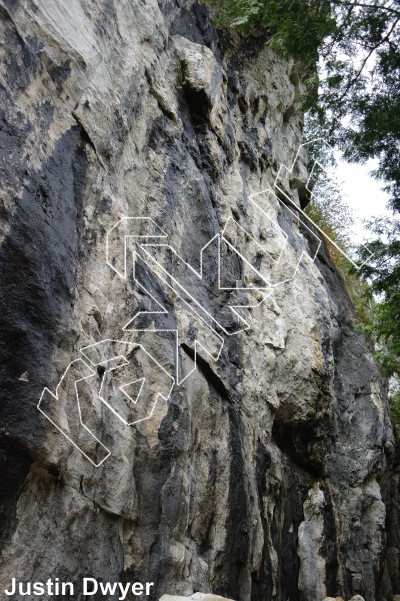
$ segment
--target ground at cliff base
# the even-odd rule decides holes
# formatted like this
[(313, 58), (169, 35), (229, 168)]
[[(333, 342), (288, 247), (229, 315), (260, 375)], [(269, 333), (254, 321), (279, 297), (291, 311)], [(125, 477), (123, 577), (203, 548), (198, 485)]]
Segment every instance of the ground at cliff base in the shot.
[[(331, 597), (327, 597), (322, 601), (344, 601), (342, 597), (334, 597), (336, 598)], [(352, 601), (365, 601), (363, 597), (359, 595), (355, 595), (349, 600)]]
[(196, 593), (188, 597), (178, 596), (172, 595), (163, 595), (160, 599), (160, 601), (234, 601), (220, 596), (206, 593)]

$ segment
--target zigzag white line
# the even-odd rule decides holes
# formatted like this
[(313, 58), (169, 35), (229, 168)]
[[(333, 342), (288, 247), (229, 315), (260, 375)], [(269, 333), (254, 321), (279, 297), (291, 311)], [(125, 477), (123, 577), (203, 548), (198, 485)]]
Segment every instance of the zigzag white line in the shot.
[[(79, 395), (77, 387), (78, 382), (91, 378), (96, 374), (82, 359), (76, 359), (69, 364), (59, 382), (56, 388), (56, 392), (54, 395), (46, 386), (43, 390), (37, 406), (38, 410), (72, 443), (75, 448), (76, 448), (97, 468), (110, 456), (111, 452), (93, 433), (83, 422), (82, 419), (81, 409), (79, 399)], [(77, 362), (82, 362), (91, 373), (89, 376), (83, 377), (75, 380), (74, 384), (76, 397), (78, 408), (80, 423), (90, 434), (96, 441), (107, 453), (103, 460), (96, 464), (58, 425), (44, 412), (40, 406), (44, 395), (47, 390), (54, 399), (59, 400), (58, 391), (66, 375), (71, 367)]]
[[(137, 254), (168, 288), (177, 292), (171, 282), (181, 290), (180, 298), (188, 307), (207, 327), (220, 342), (219, 350), (216, 357), (196, 339), (194, 345), (194, 367), (185, 377), (179, 378), (179, 329), (139, 329), (128, 327), (142, 314), (168, 314), (167, 310), (136, 280), (137, 285), (160, 307), (159, 311), (139, 311), (123, 328), (123, 332), (170, 332), (174, 334), (175, 340), (176, 378), (172, 377), (162, 366), (141, 344), (128, 341), (107, 339), (82, 348), (80, 352), (91, 365), (106, 364), (116, 360), (123, 361), (120, 365), (107, 369), (106, 373), (123, 367), (129, 363), (124, 355), (116, 355), (94, 364), (86, 354), (87, 350), (105, 342), (118, 343), (140, 348), (167, 376), (173, 382), (167, 394), (158, 393), (148, 416), (128, 424), (103, 397), (104, 373), (98, 395), (100, 399), (125, 425), (132, 425), (151, 418), (159, 397), (168, 402), (175, 383), (180, 386), (197, 368), (197, 353), (200, 348), (215, 361), (219, 359), (224, 343), (224, 338), (211, 327), (207, 320), (211, 320), (228, 336), (233, 335), (224, 328), (212, 314), (204, 308), (198, 300), (152, 256), (147, 249), (151, 247), (166, 247), (180, 259), (199, 280), (203, 280), (203, 256), (208, 246), (217, 240), (217, 262), (218, 288), (222, 291), (259, 291), (263, 299), (255, 304), (241, 305), (227, 305), (233, 314), (244, 326), (234, 334), (248, 330), (250, 325), (239, 313), (237, 309), (253, 309), (260, 306), (276, 287), (293, 280), (297, 273), (304, 256), (310, 256), (305, 250), (301, 251), (293, 276), (282, 281), (259, 286), (225, 287), (221, 285), (221, 242), (224, 241), (258, 276), (265, 283), (265, 279), (243, 254), (238, 251), (225, 235), (228, 224), (233, 221), (236, 227), (267, 255), (276, 268), (281, 262), (285, 248), (288, 244), (288, 235), (269, 217), (256, 200), (261, 194), (272, 194), (277, 201), (299, 221), (299, 213), (355, 267), (359, 268), (366, 263), (357, 264), (299, 207), (295, 203), (279, 184), (280, 173), (284, 170), (292, 173), (303, 147), (321, 140), (329, 147), (325, 140), (317, 138), (299, 146), (290, 170), (282, 163), (275, 181), (275, 188), (295, 210), (293, 210), (276, 195), (274, 190), (267, 188), (251, 195), (248, 200), (271, 222), (272, 226), (279, 229), (284, 239), (278, 258), (274, 259), (248, 232), (231, 217), (227, 221), (221, 234), (217, 234), (200, 250), (200, 270), (196, 271), (190, 264), (183, 260), (173, 248), (167, 244), (138, 243), (143, 254)], [(82, 416), (77, 385), (80, 381), (92, 378), (96, 374), (84, 360), (78, 359), (70, 363), (62, 376), (54, 394), (46, 387), (43, 391), (37, 406), (40, 412), (97, 468), (112, 454), (82, 421)], [(107, 454), (97, 465), (43, 410), (41, 404), (46, 391), (59, 402), (59, 388), (70, 368), (80, 361), (91, 373), (87, 376), (75, 380), (74, 385), (80, 423)], [(122, 279), (127, 280), (127, 258), (129, 238), (146, 239), (153, 238), (158, 239), (167, 237), (166, 233), (149, 217), (123, 217), (106, 233), (106, 263)], [(123, 234), (123, 273), (116, 268), (110, 256), (110, 237), (113, 231), (122, 226), (126, 226), (128, 222), (135, 224), (141, 223), (148, 228), (152, 226), (156, 234)], [(119, 386), (119, 390), (133, 403), (137, 404), (147, 378), (141, 378)], [(142, 382), (135, 401), (129, 396), (124, 388), (138, 381)], [(318, 242), (316, 251), (311, 259), (314, 262), (321, 245), (321, 239), (302, 221), (301, 223)], [(310, 182), (317, 164), (323, 170), (325, 169), (317, 160), (313, 166), (306, 186), (311, 195)], [(197, 307), (196, 308), (181, 295), (187, 296)]]
[[(95, 366), (102, 365), (114, 360), (121, 359), (123, 363), (115, 367), (106, 370), (103, 376), (99, 392), (99, 399), (126, 425), (133, 425), (151, 418), (159, 398), (160, 397), (167, 401), (169, 399), (175, 383), (175, 380), (162, 366), (140, 343), (134, 343), (123, 340), (106, 339), (96, 343), (92, 344), (82, 348), (80, 352), (85, 358), (90, 363)], [(158, 393), (150, 413), (147, 417), (129, 423), (121, 417), (119, 413), (108, 403), (102, 395), (103, 385), (106, 372), (113, 371), (122, 367), (130, 363), (125, 356), (117, 354), (99, 362), (93, 363), (86, 353), (88, 349), (96, 347), (106, 342), (124, 344), (134, 347), (138, 347), (149, 357), (154, 361), (157, 365), (168, 377), (173, 382), (166, 397), (163, 393)], [(145, 377), (142, 386), (142, 388), (146, 379)]]
[[(128, 327), (136, 320), (139, 315), (144, 314), (150, 315), (153, 314), (169, 314), (164, 308), (163, 311), (139, 311), (122, 329), (126, 332), (151, 332), (155, 333), (168, 332), (173, 333), (175, 337), (176, 382), (176, 386), (180, 386), (190, 375), (196, 371), (197, 365), (197, 351), (198, 347), (203, 349), (205, 353), (215, 361), (218, 361), (224, 345), (224, 339), (214, 330), (207, 324), (206, 325), (221, 342), (221, 345), (217, 356), (215, 357), (201, 343), (195, 340), (194, 355), (194, 367), (186, 376), (180, 379), (179, 374), (179, 334), (178, 329), (157, 329), (147, 328), (143, 329), (137, 328), (132, 328)], [(160, 306), (160, 304), (150, 293), (145, 287), (136, 280), (136, 284)]]
[[(333, 151), (333, 149), (325, 139), (321, 138), (315, 138), (301, 145), (300, 145), (292, 165), (291, 169), (288, 169), (282, 162), (275, 180), (275, 186), (296, 209), (298, 211), (304, 216), (306, 220), (314, 226), (326, 240), (335, 247), (337, 251), (341, 253), (343, 257), (347, 259), (356, 269), (360, 269), (369, 260), (368, 258), (361, 263), (357, 263), (350, 258), (348, 254), (333, 241), (300, 207), (299, 208), (278, 184), (278, 180), (282, 169), (292, 173), (302, 148), (316, 142), (322, 142)], [(324, 171), (326, 171), (319, 161), (315, 161), (311, 170), (306, 186), (307, 189), (312, 195), (313, 193), (309, 186), (316, 164)], [(372, 257), (372, 253), (367, 247), (363, 246), (368, 253), (370, 258)]]

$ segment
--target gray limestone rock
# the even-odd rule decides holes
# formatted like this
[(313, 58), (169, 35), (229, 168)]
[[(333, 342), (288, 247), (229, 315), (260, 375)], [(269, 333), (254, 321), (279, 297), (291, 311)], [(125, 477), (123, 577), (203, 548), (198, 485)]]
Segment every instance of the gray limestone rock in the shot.
[(220, 597), (243, 601), (320, 601), (324, 597), (361, 595), (367, 601), (390, 601), (399, 590), (398, 461), (385, 388), (369, 347), (353, 328), (354, 313), (345, 286), (314, 230), (300, 220), (295, 208), (304, 203), (307, 151), (303, 146), (294, 166), (302, 135), (302, 76), (299, 66), (278, 57), (262, 40), (215, 30), (206, 6), (190, 1), (35, 0), (18, 2), (0, 0), (1, 193), (0, 200), (0, 352), (1, 356), (0, 591), (15, 577), (33, 582), (55, 577), (74, 582), (77, 589), (85, 575), (107, 582), (155, 582), (148, 600), (185, 597), (210, 601)]
[(163, 595), (159, 601), (233, 601), (223, 597), (211, 594), (196, 593), (188, 597), (175, 596), (167, 595)]

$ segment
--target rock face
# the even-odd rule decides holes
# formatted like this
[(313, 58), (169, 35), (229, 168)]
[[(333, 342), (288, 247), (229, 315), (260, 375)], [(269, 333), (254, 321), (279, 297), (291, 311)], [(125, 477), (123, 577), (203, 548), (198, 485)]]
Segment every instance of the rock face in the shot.
[[(301, 142), (301, 76), (292, 63), (281, 60), (258, 39), (234, 39), (215, 31), (205, 6), (182, 1), (36, 0), (0, 0), (1, 24), (1, 246), (2, 282), (0, 293), (2, 395), (1, 412), (1, 546), (0, 589), (8, 587), (13, 577), (30, 583), (55, 577), (78, 584), (87, 576), (107, 582), (155, 582), (148, 599), (205, 592), (241, 601), (320, 601), (326, 597), (361, 595), (368, 601), (389, 601), (399, 591), (398, 471), (394, 469), (394, 440), (387, 402), (368, 346), (353, 330), (351, 305), (344, 284), (312, 230), (300, 222), (294, 206), (304, 202), (305, 151), (290, 170)], [(235, 315), (228, 306), (242, 305)]]
[(160, 601), (233, 601), (222, 597), (210, 594), (196, 593), (188, 597), (180, 597), (167, 595), (163, 595)]

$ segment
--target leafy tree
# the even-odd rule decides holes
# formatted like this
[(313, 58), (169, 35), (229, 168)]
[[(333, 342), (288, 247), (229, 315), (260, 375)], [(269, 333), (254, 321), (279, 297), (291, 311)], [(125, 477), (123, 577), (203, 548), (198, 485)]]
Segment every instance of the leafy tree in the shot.
[(376, 240), (367, 244), (359, 250), (362, 259), (368, 259), (361, 269), (361, 273), (370, 281), (369, 294), (370, 299), (374, 295), (377, 300), (374, 304), (373, 312), (369, 321), (364, 324), (363, 330), (369, 338), (373, 338), (377, 343), (377, 356), (382, 366), (384, 375), (400, 377), (400, 221), (396, 219), (380, 218), (368, 226), (379, 236)]
[[(370, 312), (371, 301), (366, 295), (369, 285), (359, 277), (358, 273), (351, 269), (351, 264), (339, 249), (348, 255), (356, 255), (356, 248), (352, 241), (353, 237), (354, 216), (352, 211), (346, 202), (346, 196), (336, 175), (337, 162), (333, 148), (326, 144), (324, 137), (316, 137), (326, 133), (321, 131), (318, 122), (313, 116), (307, 115), (305, 121), (304, 139), (313, 140), (308, 149), (308, 171), (310, 175), (310, 188), (312, 192), (309, 196), (305, 212), (313, 221), (329, 238), (333, 243), (326, 239), (327, 249), (332, 260), (344, 279), (347, 289), (354, 304), (363, 321), (367, 319)], [(323, 165), (323, 169), (314, 177), (315, 164)]]
[[(368, 259), (361, 271), (364, 278), (363, 283), (352, 273), (356, 302), (365, 307), (366, 300), (370, 309), (361, 311), (364, 332), (376, 341), (378, 358), (386, 376), (400, 377), (400, 224), (397, 216), (400, 211), (400, 0), (209, 0), (216, 10), (217, 24), (241, 29), (246, 33), (264, 31), (266, 42), (284, 56), (302, 64), (307, 88), (303, 104), (320, 130), (332, 145), (341, 149), (348, 160), (365, 161), (370, 158), (378, 158), (379, 165), (374, 175), (383, 181), (390, 198), (389, 205), (393, 211), (393, 219), (374, 220), (369, 226), (376, 239), (360, 250), (361, 259)], [(336, 243), (347, 245), (346, 234), (336, 217), (334, 208), (329, 200), (316, 203), (316, 195), (310, 199), (309, 213)], [(391, 399), (393, 415), (400, 433), (400, 392)], [(341, 267), (331, 247), (332, 259)], [(331, 198), (338, 200), (337, 193), (330, 191)]]
[(318, 51), (325, 38), (335, 30), (335, 21), (331, 14), (331, 9), (329, 1), (323, 0), (310, 0), (306, 2), (299, 0), (210, 0), (216, 9), (216, 24), (220, 26), (228, 25), (234, 28), (240, 28), (246, 33), (251, 33), (260, 28), (264, 31), (269, 44), (286, 57), (293, 57), (308, 66), (314, 66), (318, 59)]
[(215, 7), (217, 24), (241, 29), (246, 33), (262, 29), (267, 43), (286, 57), (291, 57), (303, 64), (309, 93), (304, 99), (306, 107), (317, 115), (323, 129), (327, 130), (331, 142), (344, 151), (346, 159), (365, 160), (371, 157), (379, 157), (378, 176), (384, 180), (391, 197), (391, 205), (394, 210), (400, 211), (400, 0), (208, 0)]
[(334, 171), (336, 162), (333, 151), (324, 145), (313, 145), (309, 148), (309, 173), (317, 160), (324, 168), (314, 178), (314, 183), (311, 182), (312, 190), (305, 212), (322, 230), (333, 241), (326, 240), (329, 254), (336, 266), (341, 269), (343, 256), (337, 247), (346, 252), (351, 246), (351, 236), (354, 220), (352, 212), (344, 199), (344, 193)]
[(400, 437), (400, 391), (397, 386), (397, 390), (389, 397), (390, 406), (391, 406), (392, 415), (396, 430), (396, 434), (399, 439)]

